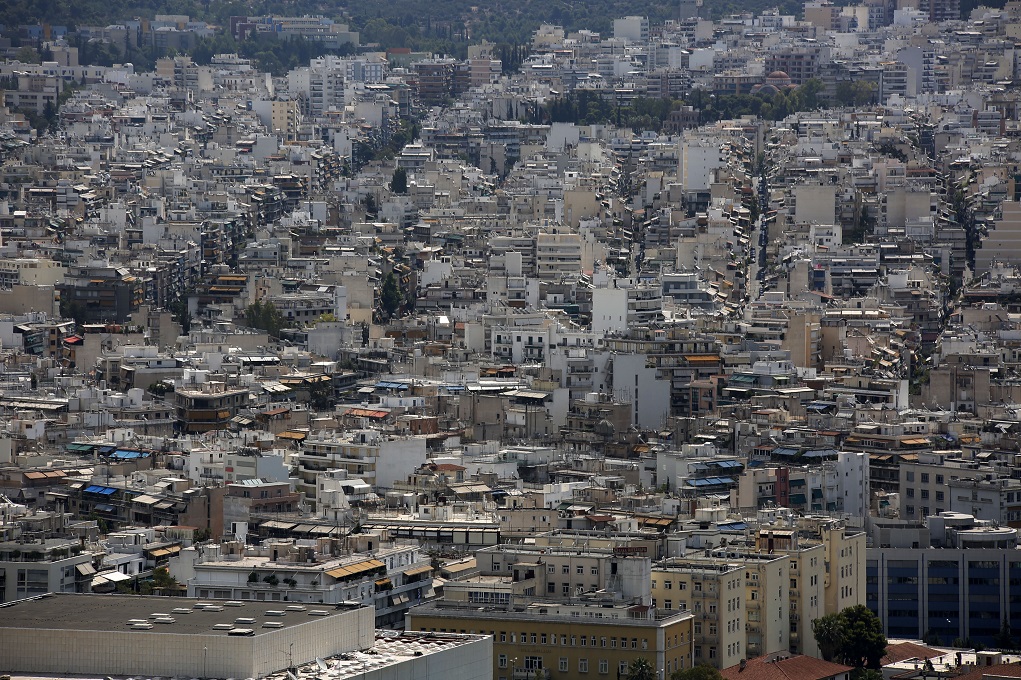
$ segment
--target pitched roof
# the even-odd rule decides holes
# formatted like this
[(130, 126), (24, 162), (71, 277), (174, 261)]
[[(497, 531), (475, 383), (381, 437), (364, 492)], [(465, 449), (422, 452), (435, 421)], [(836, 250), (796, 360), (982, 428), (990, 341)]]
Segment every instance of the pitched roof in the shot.
[(986, 678), (1014, 678), (1021, 677), (1021, 665), (1015, 664), (1000, 664), (991, 666), (980, 666), (968, 673), (957, 677), (955, 680), (983, 680)]
[(891, 644), (886, 647), (886, 654), (881, 660), (881, 665), (886, 665), (896, 663), (910, 659), (928, 659), (943, 656), (946, 652), (910, 642), (902, 642), (904, 643)]
[(725, 680), (821, 680), (850, 672), (852, 667), (829, 662), (809, 656), (800, 655), (790, 656), (772, 654), (748, 660), (745, 669), (742, 671), (739, 664), (720, 671)]

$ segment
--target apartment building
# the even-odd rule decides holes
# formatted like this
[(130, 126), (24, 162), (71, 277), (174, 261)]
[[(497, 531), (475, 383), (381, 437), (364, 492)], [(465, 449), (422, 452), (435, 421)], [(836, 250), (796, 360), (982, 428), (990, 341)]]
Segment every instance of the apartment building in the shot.
[(739, 564), (731, 562), (674, 558), (654, 567), (652, 571), (652, 592), (654, 603), (664, 611), (690, 611), (693, 616), (693, 663), (723, 668), (737, 663), (748, 654), (746, 631), (745, 586), (745, 569)]
[(422, 436), (391, 437), (374, 430), (359, 430), (342, 434), (325, 433), (307, 439), (297, 457), (297, 467), (299, 479), (296, 490), (305, 493), (308, 500), (313, 503), (317, 502), (318, 492), (317, 482), (319, 473), (329, 470), (345, 470), (349, 478), (360, 478), (371, 484), (378, 490), (391, 488), (395, 481), (405, 481), (420, 466), (426, 462), (426, 438)]

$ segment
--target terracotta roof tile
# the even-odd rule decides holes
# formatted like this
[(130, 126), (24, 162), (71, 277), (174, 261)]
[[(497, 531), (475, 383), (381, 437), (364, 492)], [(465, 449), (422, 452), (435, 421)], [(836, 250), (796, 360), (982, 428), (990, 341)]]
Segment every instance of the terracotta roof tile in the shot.
[(945, 652), (911, 642), (904, 642), (902, 643), (888, 645), (885, 656), (881, 660), (881, 665), (886, 665), (900, 662), (911, 658), (926, 659), (943, 656)]
[(745, 669), (741, 670), (739, 664), (720, 671), (725, 680), (822, 680), (840, 676), (851, 671), (851, 667), (826, 661), (812, 657), (802, 655), (790, 656), (772, 654), (748, 660)]

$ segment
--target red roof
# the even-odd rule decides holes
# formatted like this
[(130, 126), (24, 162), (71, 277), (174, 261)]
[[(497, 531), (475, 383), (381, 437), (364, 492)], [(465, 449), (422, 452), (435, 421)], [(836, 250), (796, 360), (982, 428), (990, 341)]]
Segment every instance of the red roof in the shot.
[(720, 671), (725, 680), (823, 680), (840, 676), (851, 671), (852, 667), (834, 663), (803, 655), (789, 656), (772, 654), (748, 660), (745, 669), (742, 671), (739, 664)]
[(443, 463), (439, 464), (435, 464), (433, 467), (434, 470), (439, 471), (462, 471), (467, 469), (466, 467), (454, 464), (448, 463)]
[(928, 659), (943, 656), (945, 652), (911, 642), (904, 642), (902, 643), (888, 645), (886, 649), (886, 654), (881, 660), (881, 665), (885, 665), (897, 663), (909, 659)]
[(1014, 678), (1021, 677), (1021, 665), (1015, 664), (1002, 664), (990, 666), (978, 666), (971, 672), (957, 677), (953, 680), (983, 680), (988, 677), (1003, 678)]

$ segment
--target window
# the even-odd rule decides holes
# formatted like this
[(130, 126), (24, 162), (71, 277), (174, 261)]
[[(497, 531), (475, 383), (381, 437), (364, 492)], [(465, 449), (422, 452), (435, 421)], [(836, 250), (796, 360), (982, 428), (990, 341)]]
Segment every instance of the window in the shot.
[(921, 492), (921, 499), (926, 500), (930, 499), (929, 498), (929, 490), (927, 489), (922, 489)]
[(554, 582), (548, 582), (547, 587), (547, 592), (551, 594), (555, 594), (556, 590), (556, 583)]
[(567, 575), (569, 575), (570, 571), (569, 570), (569, 565), (563, 565), (562, 568), (562, 574)]
[(936, 496), (936, 501), (942, 501), (945, 499), (943, 491), (936, 491), (935, 497)]
[(906, 494), (908, 498), (914, 498), (915, 496), (915, 492), (914, 488), (907, 488), (907, 494)]
[(501, 630), (499, 637), (500, 642), (506, 642), (506, 633), (502, 631)]
[(540, 643), (544, 645), (548, 644), (547, 643), (547, 634), (541, 634), (540, 639)]
[(579, 564), (576, 568), (576, 572), (579, 576), (584, 574), (584, 566), (580, 565)]
[(531, 633), (530, 637), (530, 641), (533, 645), (537, 643), (537, 636), (535, 633)]
[(550, 574), (554, 574), (556, 573), (556, 569), (555, 565), (550, 564), (549, 566), (548, 564), (548, 573)]
[(559, 657), (558, 670), (561, 672), (568, 672), (569, 669), (568, 666), (569, 661), (567, 657)]
[(501, 568), (501, 563), (499, 562), (495, 562), (494, 560), (492, 568), (495, 571), (499, 571)]
[(588, 660), (584, 658), (578, 660), (578, 672), (583, 673), (588, 673)]
[(935, 479), (937, 484), (944, 484), (944, 476), (940, 474), (936, 474)]
[(665, 600), (664, 601), (664, 609), (669, 610), (673, 609), (672, 608), (672, 600), (668, 599), (667, 599)]
[(506, 654), (500, 654), (498, 658), (498, 668), (506, 668), (508, 664), (508, 660)]
[(608, 674), (609, 670), (608, 669), (608, 660), (602, 658), (599, 662), (599, 674)]
[(673, 589), (672, 588), (673, 582), (670, 580), (665, 580), (664, 583), (664, 589), (669, 590)]
[(590, 574), (593, 575), (598, 575), (599, 571), (597, 566), (592, 566), (590, 569)]
[(626, 676), (627, 672), (628, 662), (624, 661), (620, 661), (618, 668), (619, 674), (622, 676)]
[(905, 477), (906, 481), (910, 482), (914, 482), (914, 472), (912, 471), (908, 471), (905, 473)]
[(929, 483), (929, 473), (921, 473), (921, 483), (925, 484)]
[(607, 638), (605, 637), (601, 637), (600, 642), (600, 646), (606, 649), (607, 645)]

